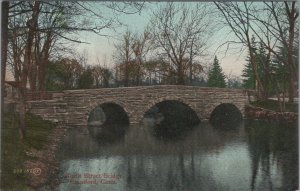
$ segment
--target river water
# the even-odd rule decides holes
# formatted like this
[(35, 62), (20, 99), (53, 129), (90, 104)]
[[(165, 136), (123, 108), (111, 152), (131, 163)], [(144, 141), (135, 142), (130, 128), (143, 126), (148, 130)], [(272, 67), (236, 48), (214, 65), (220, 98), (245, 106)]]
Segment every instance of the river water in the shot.
[(207, 122), (202, 122), (182, 136), (175, 139), (162, 139), (153, 135), (153, 126), (154, 122), (146, 118), (144, 125), (130, 125), (124, 133), (118, 134), (116, 129), (112, 128), (112, 132), (105, 132), (105, 136), (95, 138), (87, 129), (70, 129), (62, 144), (58, 154), (61, 163), (59, 176), (61, 181), (58, 186), (58, 190), (134, 191), (171, 191), (175, 190), (182, 191), (210, 191), (214, 190), (225, 191), (261, 190), (265, 191), (272, 190), (296, 190), (298, 183), (298, 134), (296, 125), (244, 120), (239, 126), (231, 129), (214, 128)]

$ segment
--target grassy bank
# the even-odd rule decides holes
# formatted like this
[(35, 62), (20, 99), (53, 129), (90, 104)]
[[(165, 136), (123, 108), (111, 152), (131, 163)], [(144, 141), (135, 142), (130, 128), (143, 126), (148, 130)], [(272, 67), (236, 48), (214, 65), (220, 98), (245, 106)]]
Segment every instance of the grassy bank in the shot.
[[(280, 107), (278, 101), (274, 100), (269, 100), (263, 101), (257, 100), (259, 101), (250, 102), (250, 104), (256, 107), (259, 107), (267, 109), (274, 111), (280, 111)], [(289, 112), (298, 112), (298, 104), (296, 103), (290, 104), (292, 103), (285, 103), (286, 110), (284, 111)]]
[(34, 159), (26, 155), (25, 152), (32, 148), (40, 150), (45, 146), (47, 140), (47, 136), (54, 127), (54, 126), (51, 122), (42, 120), (40, 117), (35, 116), (31, 114), (26, 114), (26, 122), (27, 132), (26, 137), (22, 142), (19, 138), (19, 132), (18, 127), (19, 119), (17, 114), (12, 113), (8, 114), (4, 114), (1, 135), (1, 190), (27, 190), (26, 181), (26, 173), (23, 164), (26, 160)]

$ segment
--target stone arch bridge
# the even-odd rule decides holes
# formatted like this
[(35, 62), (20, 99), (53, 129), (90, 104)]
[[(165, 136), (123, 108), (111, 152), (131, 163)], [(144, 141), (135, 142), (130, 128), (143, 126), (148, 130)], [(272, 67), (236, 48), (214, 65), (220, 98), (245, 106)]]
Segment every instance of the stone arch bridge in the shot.
[(110, 88), (95, 89), (75, 90), (67, 90), (62, 92), (54, 99), (50, 100), (28, 101), (27, 106), (29, 112), (40, 116), (45, 119), (71, 126), (86, 126), (89, 114), (95, 107), (105, 103), (114, 103), (122, 107), (129, 117), (129, 121), (131, 124), (141, 122), (146, 111), (156, 104), (163, 101), (170, 100), (179, 101), (187, 105), (196, 112), (200, 120), (209, 119), (212, 112), (217, 106), (223, 103), (229, 103), (235, 105), (241, 112), (244, 117), (244, 110), (245, 106), (248, 102), (247, 92), (245, 90), (237, 89), (213, 88), (189, 86), (167, 85), (161, 85), (159, 86), (142, 86), (132, 87)]

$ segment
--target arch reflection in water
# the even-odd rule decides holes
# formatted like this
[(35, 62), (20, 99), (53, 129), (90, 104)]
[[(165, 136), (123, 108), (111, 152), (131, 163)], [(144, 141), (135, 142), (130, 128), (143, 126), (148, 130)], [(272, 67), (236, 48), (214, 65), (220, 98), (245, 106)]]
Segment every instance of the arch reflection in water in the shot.
[(97, 142), (102, 144), (111, 143), (121, 140), (122, 140), (129, 125), (129, 121), (128, 117), (126, 113), (122, 107), (116, 104), (112, 103), (105, 103), (98, 106), (90, 112), (90, 114), (88, 120), (88, 129), (91, 136), (97, 140)]
[(189, 133), (184, 140), (163, 143), (147, 131), (149, 127), (138, 125), (130, 127), (123, 142), (118, 142), (108, 145), (93, 144), (94, 140), (90, 138), (90, 134), (79, 134), (75, 132), (66, 136), (67, 141), (65, 141), (58, 159), (62, 162), (60, 169), (62, 176), (72, 173), (83, 174), (87, 172), (96, 174), (113, 173), (122, 176), (113, 184), (99, 184), (95, 185), (85, 184), (74, 184), (67, 182), (61, 182), (57, 190), (90, 190), (105, 191), (109, 190), (152, 191), (162, 190), (167, 191), (178, 190), (182, 191), (217, 190), (223, 191), (232, 190), (262, 190), (266, 191), (277, 190), (296, 190), (298, 185), (298, 140), (297, 125), (280, 125), (268, 122), (256, 121), (244, 121), (236, 131), (230, 131), (219, 129), (214, 129), (208, 122), (203, 122)]
[(242, 121), (242, 115), (239, 109), (234, 105), (230, 103), (224, 103), (219, 105), (212, 111), (210, 118), (210, 122), (215, 128), (228, 129), (235, 129), (240, 126), (240, 124)]
[(145, 113), (144, 118), (144, 123), (151, 123), (152, 133), (156, 138), (167, 140), (182, 139), (186, 133), (190, 131), (193, 127), (200, 123), (200, 121), (195, 111), (193, 110), (187, 105), (179, 101), (171, 100), (167, 100), (158, 103), (151, 108)]

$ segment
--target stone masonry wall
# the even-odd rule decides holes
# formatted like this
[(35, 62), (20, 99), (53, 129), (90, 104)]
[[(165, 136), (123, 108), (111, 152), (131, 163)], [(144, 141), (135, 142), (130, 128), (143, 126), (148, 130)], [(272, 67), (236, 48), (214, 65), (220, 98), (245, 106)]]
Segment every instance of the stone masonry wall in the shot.
[(211, 113), (217, 106), (223, 103), (230, 103), (235, 105), (242, 113), (244, 115), (245, 106), (248, 102), (247, 95), (245, 91), (238, 89), (214, 88), (205, 88), (190, 86), (180, 86), (165, 85), (161, 86), (142, 86), (134, 87), (112, 88), (77, 90), (68, 90), (63, 92), (63, 99), (35, 101), (28, 102), (28, 108), (29, 112), (42, 116), (45, 119), (73, 126), (86, 126), (89, 113), (96, 107), (104, 103), (114, 103), (120, 105), (126, 112), (129, 117), (130, 123), (138, 123), (142, 120), (144, 113), (157, 103), (166, 100), (176, 100), (184, 103), (193, 109), (201, 120), (205, 119), (209, 119)]

